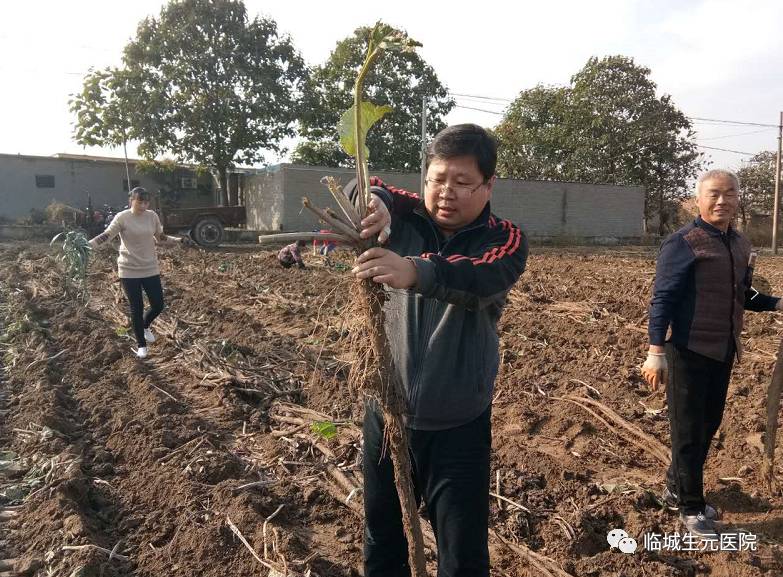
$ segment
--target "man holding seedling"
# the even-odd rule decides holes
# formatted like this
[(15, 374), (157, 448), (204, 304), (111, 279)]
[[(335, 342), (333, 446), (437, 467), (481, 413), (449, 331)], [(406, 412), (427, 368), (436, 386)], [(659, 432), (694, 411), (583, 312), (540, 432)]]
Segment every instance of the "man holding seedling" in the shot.
[[(436, 537), (438, 549), (438, 576), (489, 576), (488, 531), (491, 434), (491, 404), (499, 360), (499, 344), (496, 329), (508, 293), (525, 268), (528, 249), (525, 235), (516, 226), (491, 214), (489, 203), (495, 179), (496, 141), (486, 130), (474, 124), (451, 126), (435, 136), (426, 154), (427, 172), (423, 197), (387, 185), (378, 179), (371, 179), (371, 192), (380, 198), (392, 214), (391, 233), (384, 247), (371, 248), (358, 257), (353, 273), (358, 277), (387, 285), (389, 298), (385, 306), (387, 332), (395, 365), (400, 374), (407, 403), (406, 417), (416, 498), (424, 501)], [(407, 549), (391, 459), (383, 449), (383, 416), (368, 402), (364, 421), (365, 577), (410, 576)]]
[(769, 311), (782, 309), (780, 299), (758, 293), (751, 285), (755, 257), (749, 241), (731, 226), (739, 204), (739, 181), (735, 174), (726, 170), (709, 170), (698, 179), (696, 189), (699, 217), (664, 240), (659, 254), (649, 317), (649, 351), (641, 372), (653, 391), (661, 384), (665, 385), (669, 411), (672, 458), (663, 499), (670, 508), (680, 511), (680, 519), (687, 531), (703, 539), (716, 539), (715, 523), (717, 511), (705, 503), (703, 488), (703, 471), (711, 440), (721, 423), (734, 358), (741, 359), (742, 347), (740, 340), (744, 310)]

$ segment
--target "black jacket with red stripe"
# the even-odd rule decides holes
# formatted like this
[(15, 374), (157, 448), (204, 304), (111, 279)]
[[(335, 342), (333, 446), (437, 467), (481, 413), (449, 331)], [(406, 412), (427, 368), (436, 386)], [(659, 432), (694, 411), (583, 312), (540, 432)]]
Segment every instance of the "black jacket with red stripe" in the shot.
[(444, 237), (427, 212), (423, 200), (417, 195), (388, 185), (375, 177), (371, 180), (372, 192), (381, 197), (392, 212), (392, 232), (385, 247), (402, 256), (410, 257), (417, 269), (418, 283), (410, 290), (387, 289), (390, 297), (386, 304), (386, 327), (394, 358), (407, 394), (408, 408), (408, 426), (415, 429), (438, 430), (455, 427), (471, 421), (483, 413), (492, 401), (494, 383), (499, 365), (499, 344), (496, 326), (506, 301), (506, 296), (525, 268), (528, 251), (527, 238), (518, 227), (491, 214), (489, 202), (475, 221), (448, 238)]

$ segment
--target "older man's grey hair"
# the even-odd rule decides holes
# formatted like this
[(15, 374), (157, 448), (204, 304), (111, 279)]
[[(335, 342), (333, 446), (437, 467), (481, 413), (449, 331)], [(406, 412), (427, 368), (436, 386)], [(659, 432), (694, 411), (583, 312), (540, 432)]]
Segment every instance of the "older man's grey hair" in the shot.
[(703, 173), (698, 177), (696, 187), (696, 194), (699, 195), (702, 183), (711, 179), (728, 179), (732, 181), (735, 187), (735, 189), (739, 194), (740, 186), (740, 182), (736, 173), (726, 169), (713, 169)]

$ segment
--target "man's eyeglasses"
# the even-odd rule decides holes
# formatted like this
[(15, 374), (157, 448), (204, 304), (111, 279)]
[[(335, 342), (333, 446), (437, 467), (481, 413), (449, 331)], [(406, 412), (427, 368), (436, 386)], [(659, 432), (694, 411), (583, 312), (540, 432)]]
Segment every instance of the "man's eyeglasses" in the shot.
[(451, 190), (456, 196), (470, 196), (483, 185), (488, 183), (484, 180), (475, 186), (467, 185), (449, 185), (444, 181), (428, 178), (425, 181), (426, 185), (430, 187), (434, 191), (441, 193), (447, 190)]

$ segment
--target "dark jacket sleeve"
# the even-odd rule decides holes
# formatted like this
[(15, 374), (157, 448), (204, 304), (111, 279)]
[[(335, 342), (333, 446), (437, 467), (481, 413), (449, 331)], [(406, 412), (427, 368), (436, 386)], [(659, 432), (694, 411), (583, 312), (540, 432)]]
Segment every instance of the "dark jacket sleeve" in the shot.
[(415, 264), (418, 276), (416, 286), (412, 289), (428, 298), (433, 298), (465, 307), (472, 310), (479, 310), (497, 301), (498, 297), (503, 297), (514, 284), (525, 269), (528, 252), (527, 238), (520, 229), (507, 221), (500, 220), (489, 231), (487, 241), (481, 249), (481, 253), (476, 255), (465, 255), (455, 254), (448, 257), (430, 253), (417, 257), (409, 257)]
[(375, 189), (379, 189), (391, 199), (391, 205), (387, 204), (392, 214), (399, 215), (405, 215), (410, 213), (423, 203), (422, 198), (418, 194), (394, 187), (387, 184), (377, 177), (370, 177), (370, 183), (372, 192), (377, 193)]
[[(370, 178), (370, 192), (378, 196), (382, 200), (389, 210), (392, 215), (402, 216), (410, 213), (423, 202), (419, 195), (402, 189), (390, 186), (383, 182), (380, 178), (374, 176)], [(356, 200), (358, 188), (356, 179), (353, 179), (342, 189), (350, 201), (356, 206)]]
[(744, 309), (756, 312), (772, 311), (776, 310), (776, 306), (780, 298), (764, 294), (757, 291), (752, 287), (745, 291), (745, 298)]
[(664, 345), (667, 331), (676, 307), (685, 296), (685, 288), (695, 260), (694, 254), (691, 248), (681, 235), (673, 234), (664, 241), (657, 260), (655, 281), (649, 314), (648, 332), (650, 345)]

